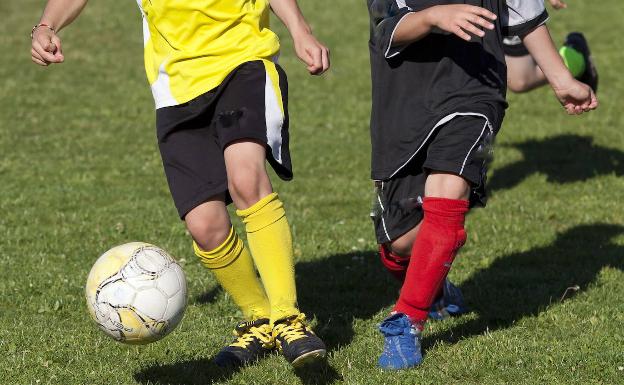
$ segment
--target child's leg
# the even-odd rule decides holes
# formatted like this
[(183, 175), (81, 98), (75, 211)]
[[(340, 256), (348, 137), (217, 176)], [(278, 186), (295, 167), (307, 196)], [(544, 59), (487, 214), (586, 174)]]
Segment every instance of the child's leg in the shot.
[(242, 140), (232, 143), (224, 150), (229, 192), (237, 208), (237, 213), (245, 223), (248, 243), (268, 297), (271, 309), (271, 323), (286, 317), (300, 314), (296, 305), (296, 292), (291, 234), (283, 206), (277, 195), (273, 193), (270, 181), (265, 168), (266, 151), (264, 145), (251, 141)]
[[(517, 39), (504, 39), (505, 60), (507, 65), (507, 84), (510, 91), (518, 93), (527, 92), (547, 84), (547, 79), (540, 68), (521, 42)], [(568, 35), (565, 42), (560, 49), (559, 52), (566, 66), (575, 78), (587, 84), (595, 91), (597, 90), (598, 80), (598, 75), (595, 67), (591, 59), (588, 44), (582, 33), (574, 32)]]
[(194, 240), (194, 249), (196, 254), (205, 266), (213, 272), (221, 285), (241, 309), (246, 319), (254, 320), (266, 318), (270, 316), (269, 302), (255, 272), (252, 259), (248, 251), (232, 227), (225, 205), (223, 193), (220, 196), (201, 204), (189, 212), (185, 217), (186, 225)]
[(420, 225), (420, 222), (419, 224), (406, 233), (394, 240), (388, 243), (380, 245), (380, 256), (382, 263), (386, 268), (396, 279), (402, 283), (404, 280), (411, 256), (411, 252), (412, 246)]
[(398, 301), (394, 310), (408, 315), (413, 322), (420, 323), (425, 323), (432, 304), (450, 268), (456, 253), (466, 240), (466, 233), (464, 229), (464, 220), (469, 206), (468, 199), (470, 192), (470, 186), (466, 180), (454, 174), (432, 172), (427, 179), (425, 187), (425, 198), (423, 204), (424, 218), (413, 245), (412, 256), (407, 272), (405, 281)]
[(541, 69), (529, 54), (522, 56), (505, 56), (505, 60), (507, 65), (507, 82), (509, 90), (516, 93), (527, 92), (547, 84), (547, 81)]

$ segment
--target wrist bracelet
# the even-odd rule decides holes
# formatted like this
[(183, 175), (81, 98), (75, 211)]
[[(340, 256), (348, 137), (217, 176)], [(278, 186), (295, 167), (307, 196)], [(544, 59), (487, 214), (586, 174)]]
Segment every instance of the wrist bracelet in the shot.
[(38, 24), (37, 24), (32, 28), (30, 36), (31, 40), (33, 39), (33, 36), (36, 29), (40, 27), (45, 27), (52, 31), (55, 35), (56, 33), (55, 29), (51, 26), (45, 23), (40, 23)]

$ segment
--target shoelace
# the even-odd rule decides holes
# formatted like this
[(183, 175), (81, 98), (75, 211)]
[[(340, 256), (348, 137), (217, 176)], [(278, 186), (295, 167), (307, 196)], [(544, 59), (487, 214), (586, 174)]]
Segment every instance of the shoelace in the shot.
[(299, 315), (285, 320), (285, 321), (274, 326), (274, 329), (277, 335), (284, 339), (286, 342), (290, 343), (296, 340), (307, 337), (306, 333), (307, 329), (304, 323), (305, 319), (305, 314), (301, 313)]
[(268, 325), (265, 324), (257, 326), (254, 321), (242, 322), (237, 326), (233, 333), (238, 338), (229, 346), (244, 348), (246, 348), (256, 339), (260, 340), (263, 344), (264, 347), (272, 347), (272, 339), (268, 331)]

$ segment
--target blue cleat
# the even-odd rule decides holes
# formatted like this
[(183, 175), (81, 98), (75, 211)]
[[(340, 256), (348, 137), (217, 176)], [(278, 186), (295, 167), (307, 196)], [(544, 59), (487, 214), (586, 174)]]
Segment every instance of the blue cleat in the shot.
[(410, 368), (419, 365), (422, 361), (421, 346), (420, 342), (421, 332), (416, 326), (412, 324), (407, 315), (400, 313), (395, 313), (388, 317), (378, 326), (385, 339), (383, 352), (378, 360), (378, 365), (384, 369), (394, 370)]
[(459, 316), (468, 312), (467, 306), (465, 305), (462, 293), (460, 289), (454, 285), (447, 279), (443, 282), (443, 293), (442, 297), (432, 304), (429, 314), (429, 318), (435, 320), (442, 320), (447, 318)]

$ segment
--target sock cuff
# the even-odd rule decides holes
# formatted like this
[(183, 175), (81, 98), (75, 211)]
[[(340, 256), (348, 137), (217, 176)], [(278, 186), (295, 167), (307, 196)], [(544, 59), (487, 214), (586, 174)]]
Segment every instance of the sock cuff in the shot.
[(469, 200), (428, 197), (424, 197), (422, 207), (425, 214), (428, 214), (443, 217), (453, 217), (464, 216), (469, 210)]
[(389, 261), (393, 262), (397, 264), (401, 264), (408, 265), (410, 258), (411, 260), (411, 256), (401, 256), (394, 253), (387, 247), (384, 245), (380, 245), (380, 253), (381, 259), (385, 261)]
[(238, 236), (233, 227), (231, 227), (229, 235), (223, 243), (215, 249), (208, 251), (202, 250), (198, 244), (193, 240), (193, 248), (195, 253), (206, 267), (210, 269), (218, 269), (226, 267), (234, 262), (240, 255), (244, 247), (242, 240)]
[(283, 204), (279, 198), (277, 193), (272, 193), (259, 201), (255, 204), (247, 209), (243, 210), (237, 210), (237, 214), (246, 226), (246, 231), (250, 233), (258, 231), (276, 222), (285, 216), (285, 211), (283, 207)]
[(244, 218), (249, 216), (261, 210), (267, 205), (273, 201), (277, 200), (279, 201), (278, 193), (274, 192), (261, 199), (253, 205), (246, 209), (240, 210), (235, 210), (238, 217)]

